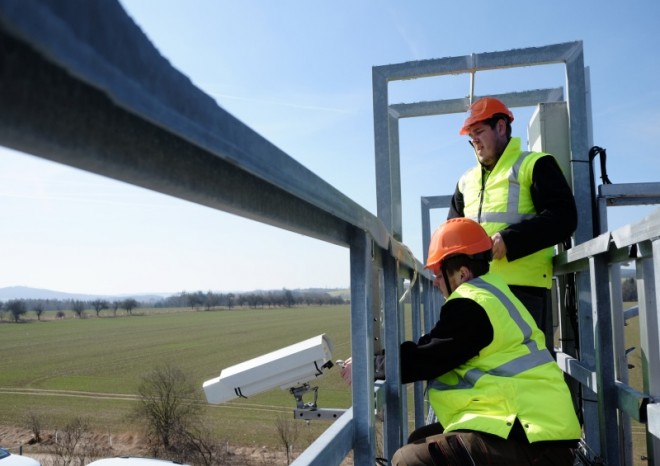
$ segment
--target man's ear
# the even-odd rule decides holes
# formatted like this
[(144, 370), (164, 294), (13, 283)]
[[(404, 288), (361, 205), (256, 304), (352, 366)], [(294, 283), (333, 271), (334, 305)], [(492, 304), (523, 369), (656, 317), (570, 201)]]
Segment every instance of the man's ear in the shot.
[(496, 125), (498, 133), (503, 134), (505, 135), (507, 131), (507, 123), (505, 119), (504, 118), (500, 118), (497, 122)]
[(473, 275), (470, 269), (466, 266), (461, 266), (459, 271), (460, 273), (460, 278), (461, 282), (464, 282), (469, 280), (473, 278)]

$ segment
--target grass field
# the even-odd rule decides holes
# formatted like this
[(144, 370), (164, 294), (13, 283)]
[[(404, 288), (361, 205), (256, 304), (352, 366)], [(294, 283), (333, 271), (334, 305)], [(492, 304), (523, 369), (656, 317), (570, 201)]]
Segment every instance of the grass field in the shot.
[[(39, 413), (45, 421), (45, 428), (60, 427), (75, 416), (89, 418), (93, 428), (105, 432), (121, 433), (137, 429), (126, 420), (135, 402), (135, 395), (142, 376), (155, 367), (168, 363), (186, 370), (202, 394), (202, 382), (217, 376), (223, 368), (323, 333), (327, 334), (334, 344), (333, 359), (343, 359), (350, 354), (350, 308), (346, 305), (303, 308), (205, 311), (138, 309), (141, 315), (61, 320), (49, 319), (16, 324), (5, 321), (0, 322), (0, 405), (2, 409), (1, 425), (22, 426), (29, 411)], [(205, 405), (210, 424), (218, 438), (236, 445), (278, 447), (275, 421), (279, 416), (291, 414), (296, 402), (288, 392), (276, 389), (244, 400), (236, 400), (219, 406)], [(345, 408), (351, 406), (350, 391), (335, 369), (318, 379), (320, 408)], [(630, 385), (641, 390), (641, 361), (638, 318), (632, 318), (625, 329), (626, 347), (637, 347), (627, 358), (634, 367), (629, 371)], [(325, 421), (315, 421), (305, 425), (297, 447), (303, 448), (314, 440), (330, 423)], [(644, 427), (633, 421), (634, 464), (644, 464), (638, 459), (646, 452)]]
[[(334, 345), (333, 358), (346, 358), (350, 353), (349, 305), (300, 308), (173, 312), (139, 309), (140, 315), (96, 318), (32, 321), (18, 324), (6, 322), (0, 323), (2, 354), (0, 361), (0, 401), (3, 425), (24, 425), (28, 411), (39, 413), (47, 426), (59, 426), (76, 416), (90, 418), (93, 428), (116, 433), (133, 430), (126, 418), (135, 402), (134, 397), (143, 375), (156, 367), (169, 363), (186, 371), (202, 393), (202, 382), (218, 376), (223, 368), (323, 333), (329, 336)], [(211, 424), (219, 438), (247, 446), (276, 445), (275, 419), (283, 414), (292, 416), (295, 400), (287, 391), (275, 389), (247, 399), (236, 400), (220, 406), (206, 405)], [(326, 408), (345, 408), (350, 406), (350, 391), (334, 367), (314, 385), (319, 385), (319, 406)], [(306, 426), (303, 436), (311, 441), (328, 426), (327, 422), (315, 421)]]

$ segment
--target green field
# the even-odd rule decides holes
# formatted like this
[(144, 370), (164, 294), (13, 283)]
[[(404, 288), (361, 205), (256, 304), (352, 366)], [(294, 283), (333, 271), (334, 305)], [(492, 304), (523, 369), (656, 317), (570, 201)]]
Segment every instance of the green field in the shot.
[[(343, 359), (350, 355), (350, 308), (345, 305), (300, 308), (203, 311), (180, 310), (173, 312), (139, 309), (140, 315), (132, 316), (33, 321), (15, 324), (5, 321), (0, 323), (1, 356), (0, 361), (0, 402), (3, 426), (22, 426), (29, 411), (37, 412), (44, 420), (45, 428), (61, 426), (74, 417), (85, 417), (91, 420), (93, 429), (119, 433), (136, 429), (126, 420), (142, 377), (155, 367), (170, 364), (187, 371), (203, 398), (202, 385), (204, 381), (218, 376), (223, 368), (323, 333), (329, 336), (334, 345), (333, 359)], [(236, 400), (220, 406), (206, 405), (211, 425), (219, 439), (246, 446), (276, 445), (275, 419), (283, 414), (292, 416), (295, 400), (287, 391), (275, 389), (247, 399)], [(319, 385), (319, 408), (346, 408), (350, 406), (350, 391), (334, 367), (314, 385)], [(315, 420), (304, 428), (303, 437), (310, 442), (330, 424)]]
[[(123, 433), (138, 430), (127, 418), (135, 402), (135, 395), (142, 376), (154, 368), (168, 363), (187, 371), (203, 397), (202, 382), (218, 376), (223, 368), (323, 333), (327, 334), (334, 344), (333, 359), (342, 359), (350, 355), (350, 308), (346, 305), (303, 308), (202, 311), (139, 309), (140, 316), (100, 317), (35, 320), (17, 324), (0, 320), (0, 404), (2, 411), (0, 426), (24, 426), (27, 412), (36, 412), (43, 418), (45, 430), (60, 427), (76, 416), (88, 418), (94, 429), (104, 432)], [(291, 414), (296, 402), (287, 391), (276, 389), (247, 399), (235, 400), (219, 406), (205, 405), (210, 425), (219, 440), (225, 440), (234, 445), (279, 448), (275, 424), (279, 416)], [(340, 377), (337, 369), (333, 368), (316, 382), (319, 387), (319, 408), (346, 408), (351, 405), (350, 390)], [(641, 390), (641, 361), (638, 318), (633, 318), (625, 328), (626, 347), (636, 347), (627, 359), (634, 367), (629, 371), (630, 385)], [(304, 448), (329, 426), (329, 421), (314, 421), (305, 425), (297, 447)], [(633, 440), (635, 447), (635, 461), (645, 453), (644, 428), (633, 421)]]

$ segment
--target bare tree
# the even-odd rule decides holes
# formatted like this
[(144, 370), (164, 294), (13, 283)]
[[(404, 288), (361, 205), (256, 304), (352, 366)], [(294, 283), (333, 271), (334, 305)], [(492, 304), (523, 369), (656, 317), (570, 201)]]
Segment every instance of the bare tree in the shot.
[(285, 307), (289, 308), (294, 306), (296, 302), (296, 300), (294, 296), (292, 291), (287, 289), (284, 289), (284, 303)]
[(105, 300), (98, 299), (91, 301), (91, 305), (95, 311), (96, 312), (96, 316), (98, 317), (100, 316), (100, 312), (105, 309), (108, 309), (109, 305), (109, 303)]
[(287, 464), (290, 464), (292, 451), (295, 442), (297, 441), (300, 434), (299, 423), (292, 417), (282, 414), (276, 419), (275, 424), (279, 439), (286, 452)]
[(26, 416), (26, 426), (32, 433), (34, 443), (40, 443), (42, 439), (41, 437), (42, 427), (42, 423), (40, 415), (32, 411), (29, 411)]
[(196, 308), (204, 303), (205, 299), (205, 298), (201, 291), (194, 293), (186, 294), (186, 300), (189, 307), (191, 307), (191, 310), (195, 310)]
[(198, 465), (207, 466), (212, 466), (220, 464), (226, 464), (227, 450), (223, 447), (222, 443), (214, 439), (214, 434), (202, 424), (191, 426), (185, 433), (185, 447), (182, 452), (183, 453), (178, 459), (182, 462), (187, 462)]
[(75, 418), (67, 424), (62, 429), (58, 429), (56, 433), (56, 441), (53, 447), (55, 458), (53, 462), (55, 466), (83, 465), (84, 463), (75, 461), (78, 455), (79, 455), (84, 436), (88, 434), (89, 430), (89, 425), (87, 420), (80, 418)]
[(132, 315), (132, 310), (137, 307), (138, 307), (138, 301), (133, 298), (128, 298), (124, 300), (123, 300), (120, 306), (126, 309), (128, 315)]
[(97, 459), (111, 455), (112, 449), (110, 445), (93, 438), (92, 431), (88, 420), (77, 416), (63, 427), (57, 429), (55, 435), (55, 442), (52, 446), (52, 457), (43, 464), (51, 466), (83, 466)]
[(19, 299), (15, 299), (7, 302), (5, 306), (8, 311), (10, 312), (13, 317), (15, 322), (18, 323), (22, 315), (23, 315), (27, 312), (27, 308), (25, 302)]
[(72, 302), (72, 309), (75, 314), (80, 318), (84, 318), (84, 312), (86, 305), (85, 301), (75, 300), (73, 301)]
[(110, 305), (113, 311), (113, 314), (116, 318), (118, 308), (120, 307), (121, 303), (118, 301), (113, 301)]
[(202, 409), (201, 401), (196, 386), (181, 369), (168, 365), (156, 369), (144, 376), (138, 389), (139, 401), (133, 413), (135, 419), (144, 423), (148, 435), (157, 447), (161, 447), (167, 451), (177, 450), (182, 435), (191, 430), (191, 426), (199, 419)]
[(36, 302), (33, 306), (33, 309), (36, 315), (38, 320), (40, 320), (40, 318), (44, 311), (44, 307), (43, 303), (39, 301), (40, 302)]
[(207, 311), (209, 311), (219, 304), (220, 300), (220, 296), (210, 291), (208, 291), (204, 298), (204, 307), (205, 305)]

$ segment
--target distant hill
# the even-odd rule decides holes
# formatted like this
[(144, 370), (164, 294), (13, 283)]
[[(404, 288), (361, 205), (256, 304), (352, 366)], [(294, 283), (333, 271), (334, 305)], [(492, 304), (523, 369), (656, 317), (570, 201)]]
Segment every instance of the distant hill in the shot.
[[(12, 286), (8, 287), (0, 288), (0, 301), (5, 301), (15, 299), (29, 299), (72, 300), (89, 301), (98, 299), (102, 299), (112, 301), (128, 298), (134, 298), (141, 302), (155, 302), (179, 293), (154, 293), (111, 295), (91, 294), (71, 293), (52, 290), (35, 288), (23, 286)], [(332, 289), (311, 288), (292, 290), (299, 292), (321, 292), (328, 293), (333, 296), (340, 296), (346, 300), (350, 300), (350, 289)], [(238, 294), (244, 293), (242, 292), (235, 292)]]
[(70, 293), (45, 289), (41, 289), (22, 286), (13, 286), (9, 287), (0, 288), (0, 301), (5, 301), (13, 299), (40, 299), (63, 300), (75, 300), (88, 301), (97, 299), (114, 300), (130, 297), (134, 298), (140, 301), (157, 301), (169, 295), (167, 294), (160, 295), (156, 294), (124, 295), (110, 295), (90, 294)]

